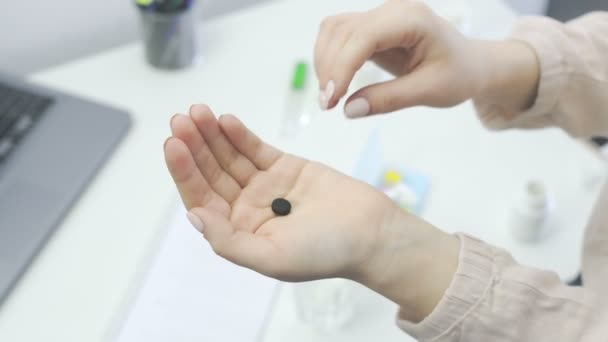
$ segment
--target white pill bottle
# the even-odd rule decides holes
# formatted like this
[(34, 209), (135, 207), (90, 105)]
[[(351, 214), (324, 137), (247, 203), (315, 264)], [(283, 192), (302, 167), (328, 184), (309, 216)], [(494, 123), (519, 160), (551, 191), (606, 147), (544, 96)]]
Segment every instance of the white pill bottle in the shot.
[(514, 237), (521, 242), (530, 243), (539, 241), (545, 234), (548, 226), (547, 222), (551, 209), (550, 197), (544, 184), (537, 181), (529, 181), (515, 197), (509, 213), (509, 226)]

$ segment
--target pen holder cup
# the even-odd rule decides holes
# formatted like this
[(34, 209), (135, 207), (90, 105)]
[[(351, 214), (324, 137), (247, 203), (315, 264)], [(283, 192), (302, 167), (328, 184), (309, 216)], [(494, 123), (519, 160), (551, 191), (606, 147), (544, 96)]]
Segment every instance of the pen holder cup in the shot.
[(195, 11), (191, 9), (187, 9), (176, 13), (162, 13), (151, 11), (140, 11), (141, 15), (142, 27), (146, 60), (153, 66), (160, 69), (174, 70), (184, 68), (190, 66), (193, 62), (196, 55), (196, 40), (195, 17)]

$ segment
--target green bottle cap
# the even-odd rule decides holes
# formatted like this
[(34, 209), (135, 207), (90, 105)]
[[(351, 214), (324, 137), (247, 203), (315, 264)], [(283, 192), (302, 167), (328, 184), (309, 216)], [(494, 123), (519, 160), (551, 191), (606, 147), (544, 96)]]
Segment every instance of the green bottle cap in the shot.
[(136, 4), (143, 6), (147, 6), (151, 5), (154, 1), (155, 0), (136, 0)]
[(308, 64), (305, 62), (299, 62), (296, 66), (296, 67), (293, 78), (292, 85), (293, 90), (304, 90), (306, 83), (308, 71)]

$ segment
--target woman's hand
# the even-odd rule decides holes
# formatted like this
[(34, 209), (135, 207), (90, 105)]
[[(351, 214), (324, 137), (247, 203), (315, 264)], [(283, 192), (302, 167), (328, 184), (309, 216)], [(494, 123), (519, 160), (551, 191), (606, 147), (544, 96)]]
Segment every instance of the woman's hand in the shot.
[(514, 111), (523, 109), (531, 105), (535, 97), (539, 71), (534, 51), (525, 44), (517, 42), (490, 42), (468, 39), (448, 22), (438, 16), (421, 0), (389, 0), (381, 6), (368, 12), (343, 14), (326, 19), (321, 26), (315, 52), (315, 64), (321, 90), (320, 99), (322, 108), (333, 108), (346, 93), (355, 74), (367, 60), (371, 60), (397, 77), (393, 80), (369, 86), (356, 91), (346, 102), (345, 111), (346, 115), (353, 118), (374, 114), (392, 112), (403, 108), (421, 105), (436, 107), (450, 107), (475, 97), (495, 97), (496, 104), (504, 105)]
[[(217, 254), (232, 262), (280, 280), (302, 281), (339, 277), (355, 280), (377, 291), (408, 309), (414, 319), (422, 317), (432, 310), (449, 284), (456, 267), (458, 252), (458, 241), (399, 208), (386, 196), (369, 185), (355, 180), (324, 165), (284, 153), (263, 142), (233, 116), (226, 115), (217, 120), (207, 105), (192, 106), (189, 115), (175, 115), (171, 121), (173, 136), (165, 142), (166, 162), (189, 213), (189, 219), (204, 236)], [(281, 217), (271, 211), (271, 202), (277, 198), (285, 198), (293, 204), (291, 214)]]
[[(355, 278), (361, 267), (372, 259), (386, 228), (398, 209), (388, 198), (371, 187), (317, 163), (284, 153), (266, 144), (251, 132), (234, 116), (226, 115), (217, 120), (208, 107), (200, 105), (192, 107), (190, 116), (178, 115), (171, 120), (173, 135), (165, 144), (166, 162), (193, 220), (200, 219), (199, 228), (218, 254), (235, 263), (281, 280), (298, 281), (335, 277)], [(277, 198), (285, 198), (292, 203), (292, 212), (282, 218), (271, 211), (271, 202)]]

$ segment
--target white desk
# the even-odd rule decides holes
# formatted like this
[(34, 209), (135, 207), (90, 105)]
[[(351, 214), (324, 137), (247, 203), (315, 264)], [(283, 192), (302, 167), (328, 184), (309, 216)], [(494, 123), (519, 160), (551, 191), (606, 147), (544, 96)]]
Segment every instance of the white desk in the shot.
[[(292, 142), (279, 141), (277, 133), (293, 65), (298, 58), (310, 58), (318, 24), (322, 17), (342, 10), (371, 7), (380, 1), (302, 1), (269, 4), (204, 24), (201, 29), (202, 57), (196, 67), (179, 72), (159, 72), (144, 64), (140, 44), (133, 44), (34, 75), (31, 80), (131, 110), (134, 120), (134, 128), (53, 237), (0, 311), (0, 341), (104, 341), (125, 304), (158, 232), (177, 196), (163, 162), (162, 143), (169, 134), (168, 121), (173, 112), (187, 110), (190, 103), (205, 102), (213, 106), (217, 112), (236, 112), (249, 126), (267, 140), (287, 150), (323, 161), (348, 173), (372, 126), (381, 121), (385, 140), (400, 143), (387, 145), (387, 155), (392, 159), (426, 171), (433, 177), (433, 190), (425, 217), (448, 231), (463, 230), (511, 248), (523, 261), (556, 270), (563, 276), (571, 276), (579, 267), (578, 247), (583, 222), (594, 196), (580, 190), (581, 166), (594, 163), (593, 158), (559, 132), (551, 130), (532, 134), (515, 133), (491, 134), (481, 128), (468, 104), (440, 113), (426, 109), (416, 109), (388, 117), (348, 122), (337, 112), (318, 115), (307, 132)], [(511, 192), (514, 185), (535, 171), (543, 176), (560, 201), (560, 230), (546, 243), (535, 248), (523, 247), (509, 239), (503, 228), (504, 197)], [(316, 335), (295, 323), (288, 290), (282, 292), (265, 337), (265, 341), (311, 341)], [(472, 28), (482, 36), (497, 36), (507, 31), (514, 15), (499, 1), (470, 0), (474, 20)], [(392, 323), (392, 308), (380, 303), (377, 327), (387, 327), (387, 335), (400, 338)], [(550, 155), (557, 150), (561, 155)]]

